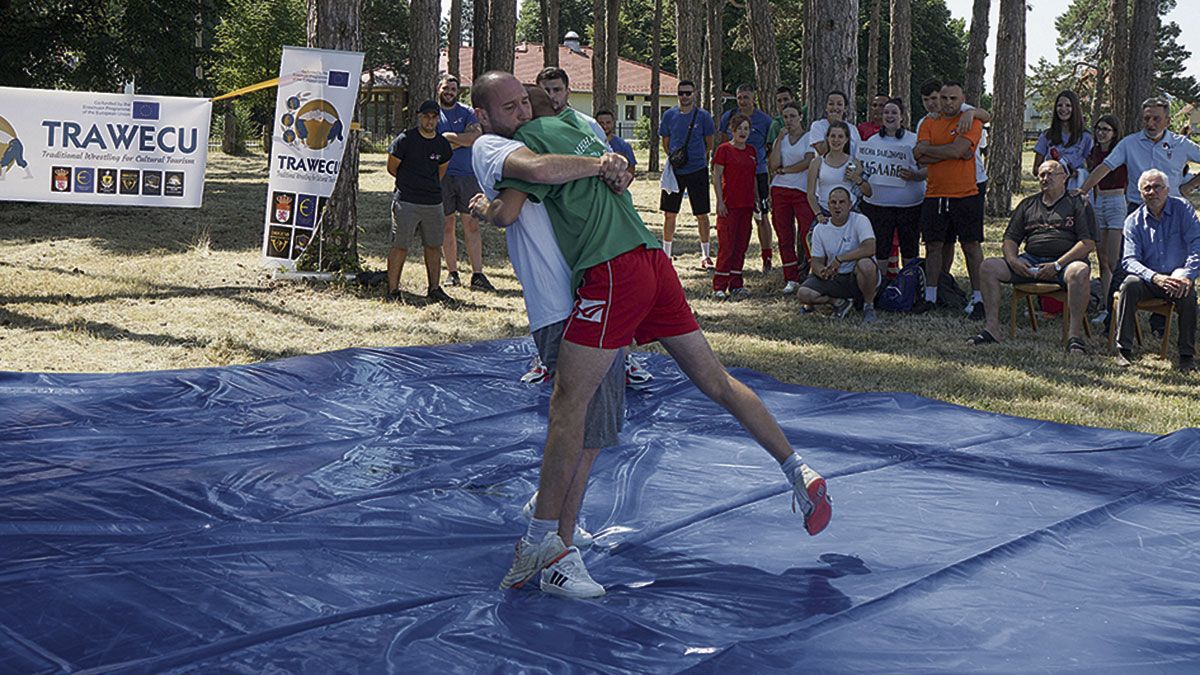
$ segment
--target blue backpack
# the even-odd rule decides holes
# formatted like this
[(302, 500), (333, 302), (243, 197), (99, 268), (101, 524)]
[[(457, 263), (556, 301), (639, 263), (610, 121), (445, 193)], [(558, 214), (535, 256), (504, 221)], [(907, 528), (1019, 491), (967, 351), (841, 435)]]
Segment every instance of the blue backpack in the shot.
[(880, 310), (895, 312), (911, 312), (919, 293), (923, 293), (926, 284), (922, 258), (916, 258), (909, 261), (899, 272), (896, 278), (878, 294), (875, 304)]

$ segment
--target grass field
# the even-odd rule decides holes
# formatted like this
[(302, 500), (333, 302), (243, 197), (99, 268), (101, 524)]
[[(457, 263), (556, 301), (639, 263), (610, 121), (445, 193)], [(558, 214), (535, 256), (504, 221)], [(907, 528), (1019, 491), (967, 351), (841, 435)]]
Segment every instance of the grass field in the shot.
[[(277, 282), (258, 264), (267, 169), (264, 157), (237, 158), (214, 154), (210, 160), (204, 208), (198, 210), (126, 209), (5, 203), (0, 214), (0, 370), (96, 372), (223, 366), (352, 347), (434, 344), (524, 336), (527, 330), (520, 290), (507, 261), (502, 233), (485, 231), (485, 270), (499, 289), (495, 294), (449, 289), (464, 304), (458, 308), (384, 302), (381, 293), (343, 284)], [(798, 316), (796, 302), (776, 295), (783, 282), (777, 271), (765, 278), (758, 272), (757, 243), (752, 243), (746, 283), (755, 297), (737, 304), (710, 301), (709, 275), (693, 269), (698, 248), (693, 221), (685, 216), (675, 243), (679, 273), (703, 328), (726, 365), (753, 368), (788, 382), (853, 391), (904, 391), (984, 410), (1055, 421), (1164, 433), (1200, 422), (1199, 379), (1183, 377), (1147, 349), (1128, 372), (1114, 368), (1103, 337), (1092, 337), (1088, 357), (1071, 357), (1062, 352), (1056, 319), (1034, 334), (1022, 318), (1016, 339), (986, 348), (968, 348), (964, 339), (980, 327), (956, 312), (919, 316), (884, 315), (881, 323), (865, 328), (854, 314), (843, 322), (820, 315)], [(390, 184), (382, 155), (364, 155), (359, 210), (362, 226), (361, 251), (368, 268), (383, 269)], [(660, 231), (656, 180), (641, 178), (634, 188), (635, 203), (652, 230)], [(406, 267), (402, 287), (424, 293), (424, 265), (414, 256)], [(998, 255), (1002, 223), (989, 222), (985, 255)]]

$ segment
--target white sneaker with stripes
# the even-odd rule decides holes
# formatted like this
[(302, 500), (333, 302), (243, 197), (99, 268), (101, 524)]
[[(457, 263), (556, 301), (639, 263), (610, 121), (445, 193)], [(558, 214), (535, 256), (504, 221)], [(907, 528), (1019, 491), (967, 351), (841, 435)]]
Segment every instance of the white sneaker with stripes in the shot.
[(573, 547), (567, 548), (567, 554), (542, 570), (540, 585), (542, 591), (562, 598), (581, 599), (598, 598), (605, 595), (605, 589), (591, 578), (577, 548)]

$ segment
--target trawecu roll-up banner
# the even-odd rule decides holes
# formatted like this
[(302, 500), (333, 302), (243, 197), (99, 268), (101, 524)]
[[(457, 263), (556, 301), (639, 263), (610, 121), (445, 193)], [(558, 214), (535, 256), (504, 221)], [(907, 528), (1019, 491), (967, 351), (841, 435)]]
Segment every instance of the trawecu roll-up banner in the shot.
[(0, 201), (9, 200), (59, 203), (165, 207), (201, 207), (212, 104), (206, 99), (25, 89), (0, 87)]
[(263, 260), (266, 265), (292, 268), (292, 262), (307, 246), (312, 237), (319, 213), (334, 188), (354, 112), (363, 61), (363, 53), (284, 47), (282, 55), (271, 151), (271, 164), (264, 229)]

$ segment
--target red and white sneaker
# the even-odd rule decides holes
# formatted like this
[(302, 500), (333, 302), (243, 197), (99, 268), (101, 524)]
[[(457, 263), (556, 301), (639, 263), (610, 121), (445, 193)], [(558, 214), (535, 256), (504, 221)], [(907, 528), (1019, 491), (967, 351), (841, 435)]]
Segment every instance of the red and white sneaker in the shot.
[(500, 589), (515, 588), (520, 588), (541, 571), (566, 556), (570, 552), (556, 533), (552, 532), (547, 534), (539, 545), (530, 545), (525, 543), (524, 539), (518, 540), (515, 549), (514, 559), (508, 572), (500, 584)]
[(828, 495), (826, 482), (823, 477), (805, 464), (801, 464), (800, 472), (793, 486), (794, 490), (792, 508), (794, 513), (798, 504), (803, 515), (805, 528), (810, 535), (814, 536), (826, 528), (831, 518), (832, 512), (831, 500)]
[(625, 360), (626, 382), (627, 386), (635, 388), (640, 388), (648, 386), (653, 377), (633, 353), (628, 353)]
[(552, 377), (552, 373), (548, 370), (537, 355), (534, 355), (530, 363), (529, 369), (520, 379), (521, 383), (534, 384), (549, 381)]
[(710, 271), (715, 269), (715, 263), (713, 259), (709, 256), (704, 256), (698, 266), (699, 271)]

